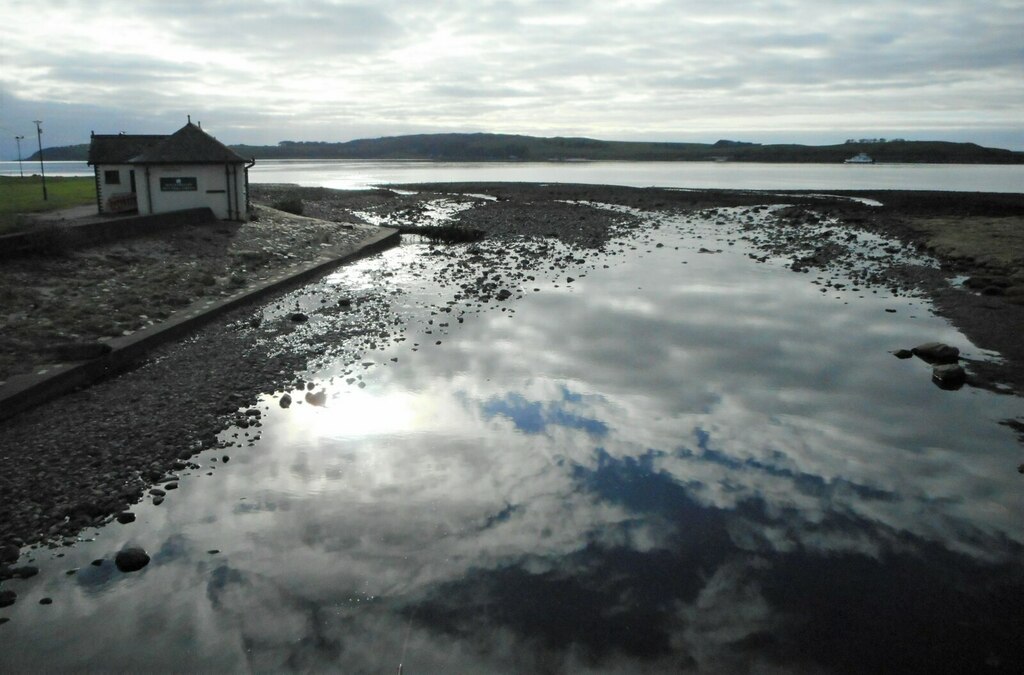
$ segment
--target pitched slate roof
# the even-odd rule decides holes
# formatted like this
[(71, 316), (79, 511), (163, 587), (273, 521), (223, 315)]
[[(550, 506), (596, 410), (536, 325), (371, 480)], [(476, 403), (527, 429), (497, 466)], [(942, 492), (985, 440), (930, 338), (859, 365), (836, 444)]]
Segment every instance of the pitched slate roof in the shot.
[(172, 135), (92, 135), (88, 157), (89, 165), (108, 164), (163, 164), (244, 163), (248, 161), (206, 133), (199, 127), (190, 122)]
[(199, 127), (189, 122), (183, 127), (157, 144), (144, 150), (136, 156), (130, 159), (128, 163), (141, 164), (226, 163), (244, 163), (248, 161), (206, 133)]
[(109, 164), (123, 164), (154, 146), (167, 139), (168, 135), (128, 135), (124, 134), (112, 135), (97, 135), (92, 135), (88, 156), (88, 165)]

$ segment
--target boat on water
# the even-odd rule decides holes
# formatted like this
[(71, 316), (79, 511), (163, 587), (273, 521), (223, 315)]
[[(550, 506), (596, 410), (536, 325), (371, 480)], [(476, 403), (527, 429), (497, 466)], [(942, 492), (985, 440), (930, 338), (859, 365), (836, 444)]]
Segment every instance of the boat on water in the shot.
[(853, 157), (844, 160), (844, 163), (849, 164), (873, 164), (874, 160), (867, 154), (862, 152), (858, 154)]

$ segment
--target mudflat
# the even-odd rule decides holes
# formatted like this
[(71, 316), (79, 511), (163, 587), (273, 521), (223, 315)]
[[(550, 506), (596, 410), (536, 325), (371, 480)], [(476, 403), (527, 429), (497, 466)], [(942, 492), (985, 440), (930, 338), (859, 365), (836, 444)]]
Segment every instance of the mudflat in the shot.
[[(484, 184), (401, 185), (401, 190), (340, 191), (282, 185), (252, 186), (258, 217), (251, 223), (184, 228), (100, 246), (0, 262), (0, 380), (47, 367), (56, 358), (55, 344), (99, 342), (164, 320), (196, 298), (213, 297), (307, 259), (353, 236), (354, 229), (385, 225), (429, 229), (439, 222), (483, 234), (481, 242), (436, 249), (435, 253), (474, 261), (471, 273), (449, 279), (482, 304), (501, 300), (501, 290), (479, 268), (499, 270), (512, 281), (526, 278), (529, 265), (560, 265), (544, 242), (555, 238), (569, 245), (577, 259), (600, 253), (613, 237), (628, 237), (644, 226), (637, 213), (731, 212), (716, 219), (763, 252), (752, 263), (782, 258), (796, 274), (808, 274), (824, 289), (854, 284), (925, 296), (980, 348), (1000, 352), (1004, 360), (969, 362), (969, 384), (1021, 396), (1024, 388), (1024, 195), (903, 192), (854, 192), (831, 196), (803, 193), (665, 190), (579, 185)], [(268, 337), (293, 332), (295, 319), (265, 320), (259, 304), (234, 310), (186, 340), (157, 349), (134, 370), (34, 408), (0, 424), (0, 544), (71, 543), (83, 528), (103, 524), (142, 498), (151, 487), (185, 468), (194, 452), (217, 445), (217, 433), (233, 423), (258, 434), (260, 412), (252, 407), (259, 394), (302, 386), (298, 374), (330, 348), (345, 358), (358, 359), (361, 347), (398, 332), (381, 297), (368, 293), (319, 310), (343, 318), (331, 334), (314, 344), (297, 331), (288, 351), (268, 351)], [(748, 226), (742, 214), (771, 208), (773, 218)], [(511, 269), (504, 261), (511, 249), (528, 262)], [(274, 209), (271, 204), (301, 210), (302, 216)], [(932, 266), (915, 262), (921, 255), (938, 262)], [(1006, 420), (1023, 431), (1022, 420)], [(438, 214), (446, 201), (452, 209)]]

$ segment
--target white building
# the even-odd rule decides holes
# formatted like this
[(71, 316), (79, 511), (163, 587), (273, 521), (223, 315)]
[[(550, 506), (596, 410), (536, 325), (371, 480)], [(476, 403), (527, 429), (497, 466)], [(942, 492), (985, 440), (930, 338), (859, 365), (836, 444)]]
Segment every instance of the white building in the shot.
[(116, 213), (136, 211), (144, 215), (201, 207), (210, 207), (218, 219), (242, 221), (248, 218), (248, 169), (255, 162), (244, 159), (190, 121), (172, 135), (92, 135), (88, 163), (94, 167), (99, 213)]

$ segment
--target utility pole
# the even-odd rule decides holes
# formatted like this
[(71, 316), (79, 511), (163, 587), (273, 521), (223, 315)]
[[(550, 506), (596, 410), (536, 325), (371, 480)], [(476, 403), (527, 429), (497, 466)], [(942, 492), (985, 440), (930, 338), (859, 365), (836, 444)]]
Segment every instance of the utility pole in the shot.
[(44, 201), (48, 201), (48, 198), (45, 180), (45, 174), (43, 160), (43, 152), (41, 144), (41, 120), (35, 120), (34, 123), (37, 127), (37, 136), (39, 151), (39, 157), (41, 173), (43, 196)]
[(22, 165), (22, 158), (20, 146), (20, 141), (24, 139), (24, 135), (15, 136), (16, 144), (17, 142), (18, 155), (19, 171), (20, 177), (24, 177)]

